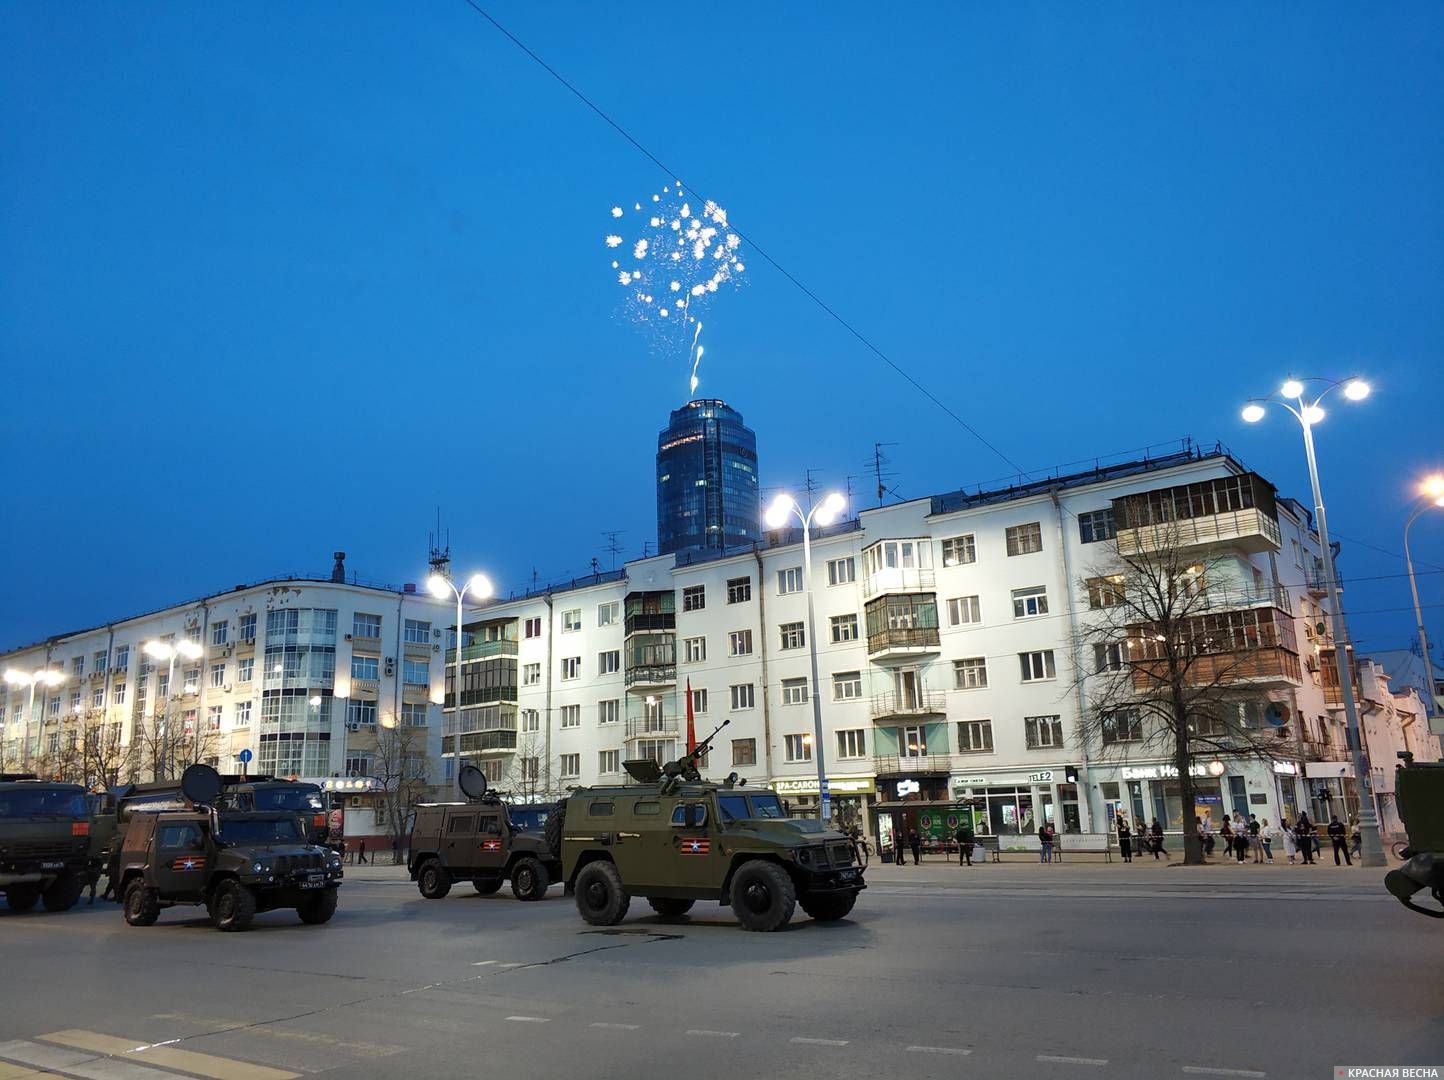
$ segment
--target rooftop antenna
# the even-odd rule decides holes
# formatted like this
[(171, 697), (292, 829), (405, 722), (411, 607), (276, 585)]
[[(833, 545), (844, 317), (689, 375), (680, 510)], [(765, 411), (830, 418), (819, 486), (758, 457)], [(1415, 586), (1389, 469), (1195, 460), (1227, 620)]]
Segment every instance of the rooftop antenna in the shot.
[(610, 569), (615, 570), (617, 555), (621, 553), (623, 549), (618, 539), (626, 530), (609, 530), (602, 533), (608, 542), (605, 549), (610, 555)]
[(890, 490), (888, 481), (897, 479), (897, 474), (886, 467), (892, 463), (883, 451), (883, 447), (899, 445), (892, 442), (875, 442), (870, 466), (875, 482), (878, 505), (881, 506)]
[(815, 492), (819, 486), (814, 478), (814, 474), (822, 471), (813, 468), (809, 468), (805, 470), (805, 477), (803, 485), (803, 489), (806, 495), (808, 510), (810, 512), (813, 506), (813, 497)]
[(441, 525), (440, 510), (438, 506), (435, 532), (429, 534), (428, 540), (430, 572), (449, 577), (450, 558), (449, 545), (449, 529), (446, 535), (444, 546)]

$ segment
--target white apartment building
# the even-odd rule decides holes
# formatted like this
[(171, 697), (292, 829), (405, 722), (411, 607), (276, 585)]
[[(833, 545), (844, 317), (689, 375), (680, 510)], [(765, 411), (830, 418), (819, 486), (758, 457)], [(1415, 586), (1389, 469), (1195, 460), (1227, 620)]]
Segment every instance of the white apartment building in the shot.
[(238, 771), (241, 751), (251, 750), (250, 773), (297, 777), (344, 790), (366, 791), (373, 769), (378, 727), (404, 725), (411, 729), (418, 768), (439, 766), (444, 643), (450, 607), (411, 587), (369, 586), (346, 581), (340, 552), (331, 579), (270, 580), (71, 633), (0, 655), (7, 682), (0, 686), (0, 771), (31, 771), (99, 786), (174, 774), (192, 761), (204, 761), (226, 772)]
[[(1228, 759), (1215, 777), (1201, 763), (1197, 811), (1257, 813), (1262, 819), (1341, 810), (1353, 792), (1315, 535), (1308, 513), (1222, 451), (1191, 450), (997, 491), (958, 492), (866, 511), (813, 537), (813, 586), (827, 773), (833, 800), (885, 842), (896, 824), (941, 836), (969, 806), (981, 831), (1029, 833), (1045, 818), (1062, 830), (1100, 831), (1110, 826), (1115, 808), (1179, 829), (1185, 820), (1171, 764), (1119, 742), (1108, 747), (1079, 745), (1077, 721), (1087, 707), (1087, 682), (1075, 674), (1096, 658), (1075, 656), (1076, 631), (1089, 619), (1089, 569), (1108, 562), (1119, 508), (1133, 497), (1133, 518), (1166, 499), (1216, 576), (1208, 584), (1249, 650), (1260, 726), (1268, 702), (1286, 704), (1293, 721), (1280, 730), (1275, 760)], [(699, 739), (724, 719), (707, 771), (773, 787), (800, 808), (817, 800), (802, 550), (796, 531), (770, 534), (755, 550), (679, 565), (672, 555), (630, 562), (624, 570), (482, 606), (467, 617), (460, 714), (454, 709), (453, 659), (449, 655), (444, 744), (448, 776), (456, 747), (512, 793), (538, 796), (581, 784), (621, 781), (621, 762), (633, 757), (674, 758), (685, 746), (686, 693), (690, 689)], [(1147, 543), (1147, 523), (1125, 531), (1122, 542)]]

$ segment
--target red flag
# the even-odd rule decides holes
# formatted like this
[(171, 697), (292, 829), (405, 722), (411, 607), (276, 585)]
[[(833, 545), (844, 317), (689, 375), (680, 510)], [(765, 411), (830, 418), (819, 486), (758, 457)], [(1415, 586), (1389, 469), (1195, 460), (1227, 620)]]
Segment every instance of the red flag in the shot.
[(690, 678), (687, 678), (686, 685), (687, 750), (689, 754), (696, 748), (697, 743), (694, 725), (693, 697), (690, 685)]

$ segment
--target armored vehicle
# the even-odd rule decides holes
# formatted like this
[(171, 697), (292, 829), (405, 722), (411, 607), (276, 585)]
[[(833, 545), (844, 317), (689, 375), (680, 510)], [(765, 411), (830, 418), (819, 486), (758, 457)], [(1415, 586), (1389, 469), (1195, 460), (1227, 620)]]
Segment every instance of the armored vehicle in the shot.
[(47, 911), (64, 911), (74, 906), (89, 878), (91, 835), (90, 805), (84, 789), (78, 785), (36, 780), (33, 775), (0, 775), (0, 886), (12, 911), (28, 911), (41, 901)]
[[(215, 807), (224, 812), (242, 812), (263, 811), (293, 813), (301, 817), (311, 843), (339, 850), (339, 843), (332, 844), (327, 811), (327, 795), (314, 783), (281, 779), (265, 775), (223, 774), (221, 778), (222, 790)], [(190, 808), (177, 780), (127, 785), (113, 790), (120, 823), (125, 824), (130, 814), (139, 811), (179, 810)]]
[(851, 839), (812, 819), (790, 819), (775, 792), (749, 788), (733, 774), (721, 783), (703, 781), (695, 766), (721, 727), (679, 762), (627, 761), (624, 766), (636, 785), (577, 789), (561, 803), (548, 823), (548, 837), (562, 857), (564, 880), (573, 890), (580, 917), (594, 925), (615, 925), (626, 916), (632, 895), (644, 896), (657, 914), (670, 919), (686, 914), (699, 899), (730, 906), (743, 929), (776, 932), (788, 925), (798, 905), (817, 921), (832, 921), (847, 917), (865, 884)]
[(207, 765), (191, 765), (182, 776), (183, 793), (193, 809), (131, 814), (119, 846), (117, 894), (122, 897), (126, 921), (133, 926), (154, 925), (162, 908), (178, 905), (204, 905), (213, 923), (221, 930), (245, 930), (258, 912), (293, 907), (305, 924), (325, 924), (334, 914), (343, 871), (337, 854), (308, 841), (301, 818), (288, 811), (220, 812), (215, 805), (222, 788), (221, 776)]
[(547, 846), (543, 830), (550, 808), (509, 806), (488, 789), (485, 776), (473, 766), (463, 766), (457, 780), (468, 803), (422, 804), (416, 808), (413, 830), (409, 840), (409, 870), (423, 897), (439, 900), (447, 895), (455, 881), (470, 880), (478, 893), (491, 895), (510, 879), (513, 895), (521, 901), (543, 900), (550, 884), (560, 878), (561, 865)]
[[(1436, 918), (1444, 918), (1444, 762), (1415, 764), (1409, 753), (1400, 753), (1403, 763), (1396, 771), (1396, 804), (1407, 833), (1408, 845), (1403, 853), (1406, 860), (1403, 866), (1390, 871), (1385, 877), (1385, 888), (1409, 909)], [(1439, 907), (1426, 907), (1415, 902), (1413, 897), (1425, 889), (1429, 890)]]

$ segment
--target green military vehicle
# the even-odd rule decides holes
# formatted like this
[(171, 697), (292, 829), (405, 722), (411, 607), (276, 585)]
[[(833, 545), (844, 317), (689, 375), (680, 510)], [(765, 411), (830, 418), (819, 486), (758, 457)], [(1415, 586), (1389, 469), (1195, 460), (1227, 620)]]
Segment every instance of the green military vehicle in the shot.
[(797, 905), (818, 922), (846, 918), (865, 884), (851, 839), (813, 819), (790, 819), (775, 792), (749, 788), (733, 774), (721, 783), (703, 781), (695, 766), (721, 727), (684, 758), (661, 767), (651, 760), (625, 762), (625, 769), (636, 784), (576, 789), (548, 820), (548, 838), (562, 859), (564, 880), (573, 891), (580, 916), (591, 925), (613, 926), (626, 916), (632, 894), (644, 896), (657, 914), (669, 919), (685, 915), (699, 899), (730, 906), (743, 929), (767, 932), (786, 928)]
[(12, 912), (29, 911), (40, 901), (48, 911), (64, 911), (74, 906), (91, 876), (91, 811), (85, 790), (78, 785), (37, 780), (33, 774), (0, 774), (0, 887)]
[(461, 768), (457, 781), (468, 803), (422, 804), (417, 807), (408, 846), (410, 876), (426, 899), (443, 899), (456, 881), (470, 880), (479, 894), (492, 895), (509, 879), (515, 898), (525, 901), (543, 900), (550, 884), (560, 879), (561, 864), (548, 848), (543, 831), (549, 808), (509, 806), (488, 789), (485, 777), (475, 766), (467, 765)]
[[(1396, 769), (1396, 805), (1407, 832), (1408, 844), (1403, 853), (1406, 861), (1402, 867), (1389, 871), (1385, 878), (1385, 888), (1409, 909), (1436, 918), (1444, 918), (1444, 762), (1414, 764), (1412, 756), (1406, 752), (1399, 755), (1404, 763)], [(1429, 890), (1439, 907), (1427, 907), (1414, 902), (1414, 896), (1425, 889)]]
[[(339, 850), (341, 845), (330, 836), (327, 796), (317, 784), (283, 779), (266, 775), (222, 774), (222, 793), (217, 797), (216, 808), (224, 812), (288, 812), (301, 816), (311, 843)], [(167, 780), (126, 785), (112, 790), (122, 826), (127, 821), (130, 813), (188, 808), (188, 802), (182, 794), (178, 781)]]
[(117, 894), (122, 898), (126, 921), (133, 926), (154, 925), (162, 908), (178, 905), (204, 905), (215, 927), (228, 931), (245, 930), (257, 913), (292, 907), (306, 924), (324, 924), (334, 914), (343, 873), (339, 855), (308, 841), (304, 824), (296, 814), (286, 811), (220, 812), (215, 805), (222, 790), (221, 776), (207, 765), (190, 765), (181, 778), (182, 791), (192, 809), (133, 813), (129, 818), (119, 848)]

